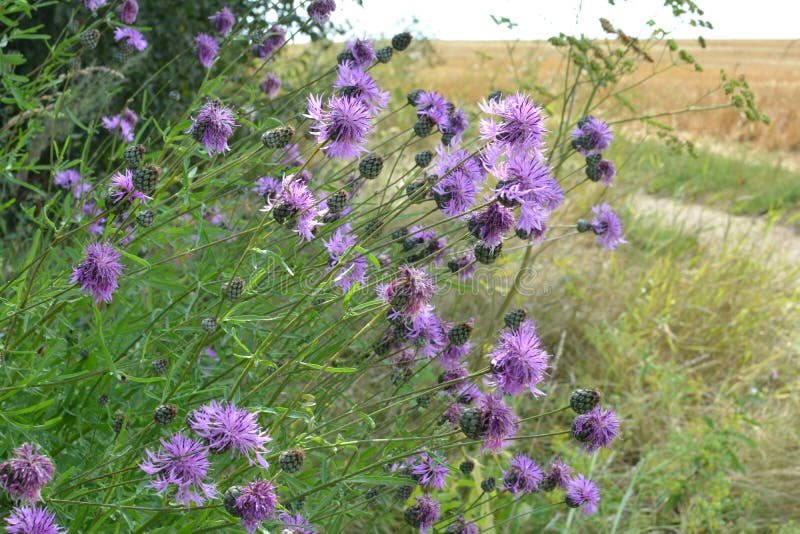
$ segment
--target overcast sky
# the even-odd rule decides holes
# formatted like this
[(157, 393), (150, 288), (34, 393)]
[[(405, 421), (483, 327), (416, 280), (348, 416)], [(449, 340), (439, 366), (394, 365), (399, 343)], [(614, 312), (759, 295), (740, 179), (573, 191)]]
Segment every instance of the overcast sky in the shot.
[[(597, 19), (603, 16), (632, 36), (643, 36), (649, 33), (648, 20), (654, 19), (677, 38), (695, 38), (701, 34), (708, 39), (800, 39), (800, 27), (796, 13), (800, 11), (800, 0), (694, 0), (705, 12), (705, 18), (713, 23), (715, 29), (694, 28), (676, 21), (661, 0), (617, 0), (614, 7), (603, 0), (363, 0), (363, 9), (352, 0), (337, 0), (338, 7), (333, 19), (339, 23), (349, 19), (355, 28), (349, 37), (369, 37), (388, 36), (408, 28), (415, 28), (430, 38), (448, 40), (545, 39), (560, 32), (598, 37), (602, 34)], [(491, 16), (510, 18), (516, 25), (511, 29), (493, 22)]]

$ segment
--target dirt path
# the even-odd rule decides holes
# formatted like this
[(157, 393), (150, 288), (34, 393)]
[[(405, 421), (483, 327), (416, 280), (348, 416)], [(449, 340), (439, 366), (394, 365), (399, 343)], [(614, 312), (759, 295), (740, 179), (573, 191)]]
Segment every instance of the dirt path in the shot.
[(697, 232), (700, 242), (706, 245), (713, 245), (732, 239), (739, 243), (748, 243), (755, 254), (767, 254), (777, 261), (782, 260), (790, 265), (800, 265), (800, 236), (790, 228), (778, 225), (770, 225), (764, 220), (757, 217), (732, 215), (722, 210), (696, 204), (688, 204), (672, 199), (644, 194), (637, 194), (632, 197), (631, 202), (636, 215), (659, 213), (665, 221), (674, 223), (676, 228)]

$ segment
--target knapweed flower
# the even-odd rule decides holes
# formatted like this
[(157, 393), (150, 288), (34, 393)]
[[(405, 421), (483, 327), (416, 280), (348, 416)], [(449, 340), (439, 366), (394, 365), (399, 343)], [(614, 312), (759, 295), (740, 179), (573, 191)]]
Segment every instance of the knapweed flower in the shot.
[(359, 68), (352, 61), (346, 61), (338, 65), (338, 75), (333, 85), (342, 91), (342, 94), (355, 98), (363, 102), (367, 106), (371, 113), (376, 115), (389, 104), (389, 92), (381, 90), (379, 86), (371, 76)]
[(116, 27), (114, 34), (114, 38), (116, 42), (123, 41), (125, 45), (130, 46), (140, 51), (146, 50), (148, 43), (141, 32), (133, 28)]
[(344, 224), (336, 229), (329, 240), (323, 241), (329, 255), (328, 271), (338, 267), (340, 272), (333, 281), (346, 294), (357, 282), (362, 284), (366, 281), (367, 259), (365, 255), (358, 253), (354, 253), (349, 261), (341, 263), (341, 257), (356, 244), (356, 236), (350, 233), (351, 229), (349, 224)]
[(469, 125), (466, 112), (460, 107), (451, 111), (446, 122), (440, 126), (440, 130), (442, 133), (442, 143), (446, 146), (460, 143), (461, 141), (463, 132), (467, 129)]
[(441, 424), (444, 424), (444, 422), (449, 422), (454, 425), (458, 425), (460, 418), (462, 414), (465, 409), (465, 405), (455, 402), (457, 403), (451, 403), (448, 407), (444, 412), (442, 416)]
[(562, 189), (554, 179), (550, 177), (550, 170), (543, 156), (538, 151), (528, 152), (514, 150), (510, 153), (507, 159), (497, 164), (493, 169), (493, 173), (498, 179), (498, 184), (496, 190), (498, 201), (507, 206), (521, 205), (525, 207), (540, 208), (550, 211), (555, 209), (563, 202), (564, 196)]
[(54, 175), (53, 183), (58, 186), (66, 190), (70, 190), (75, 198), (80, 198), (91, 189), (91, 185), (83, 181), (78, 171), (74, 169), (69, 169), (58, 172)]
[(591, 153), (598, 153), (606, 149), (614, 138), (611, 130), (605, 122), (592, 116), (588, 116), (581, 119), (572, 133), (572, 141), (573, 147), (580, 151), (581, 154), (585, 156)]
[(210, 68), (219, 51), (219, 45), (211, 35), (205, 33), (201, 33), (196, 36), (194, 40), (200, 62), (205, 68)]
[(210, 99), (200, 110), (196, 118), (188, 131), (199, 142), (207, 149), (209, 156), (229, 150), (227, 142), (237, 124), (232, 110), (224, 106), (218, 101)]
[(480, 120), (480, 137), (502, 149), (520, 149), (524, 150), (539, 149), (543, 143), (543, 137), (546, 131), (542, 114), (542, 108), (533, 103), (527, 95), (519, 93), (500, 99), (484, 101), (479, 104), (480, 109), (493, 117)]
[(570, 479), (571, 473), (570, 467), (559, 459), (555, 459), (550, 465), (550, 471), (545, 476), (540, 486), (543, 491), (551, 491), (557, 487), (566, 489)]
[(255, 186), (251, 190), (256, 193), (259, 197), (267, 201), (274, 198), (280, 187), (281, 182), (277, 179), (271, 176), (264, 176), (259, 178), (254, 182)]
[(293, 225), (296, 232), (304, 239), (310, 242), (313, 238), (315, 229), (322, 224), (320, 220), (325, 214), (325, 210), (320, 207), (304, 179), (294, 179), (296, 175), (288, 175), (283, 180), (273, 199), (267, 199), (267, 206), (263, 209), (271, 211), (274, 219), (281, 224), (289, 222)]
[(306, 518), (302, 514), (292, 515), (282, 511), (277, 518), (281, 528), (280, 533), (283, 534), (315, 534), (316, 530), (314, 526), (310, 524)]
[(591, 515), (597, 511), (597, 505), (600, 501), (600, 493), (598, 488), (592, 481), (587, 479), (581, 474), (579, 474), (568, 482), (566, 489), (565, 502), (568, 506), (574, 508), (583, 507), (583, 512), (587, 515)]
[(188, 414), (187, 421), (189, 428), (198, 435), (207, 440), (209, 449), (220, 454), (229, 449), (232, 455), (237, 454), (246, 457), (250, 465), (259, 464), (263, 469), (268, 469), (269, 465), (264, 456), (268, 452), (264, 446), (272, 440), (261, 428), (257, 419), (257, 414), (238, 408), (234, 404), (225, 403), (221, 404), (213, 400)]
[(263, 59), (269, 58), (276, 50), (282, 46), (285, 41), (286, 30), (282, 26), (275, 25), (270, 28), (266, 37), (264, 37), (260, 45), (254, 45), (254, 53), (259, 57)]
[(98, 306), (103, 302), (111, 302), (113, 293), (118, 287), (117, 279), (122, 273), (122, 266), (119, 262), (121, 255), (110, 243), (98, 243), (89, 244), (83, 251), (84, 258), (73, 270), (71, 282), (80, 284), (81, 290), (90, 294)]
[(84, 0), (84, 4), (89, 10), (94, 11), (106, 4), (109, 0)]
[(517, 395), (528, 389), (535, 398), (544, 394), (536, 387), (544, 378), (548, 365), (549, 355), (541, 346), (541, 341), (532, 322), (526, 320), (515, 329), (505, 329), (501, 332), (499, 341), (495, 349), (488, 355), (491, 359), (491, 370), (492, 380), (502, 392), (508, 395)]
[(495, 247), (501, 244), (503, 235), (514, 227), (515, 219), (512, 211), (496, 202), (492, 202), (489, 206), (472, 216), (468, 220), (468, 227), (473, 235), (482, 240), (488, 247)]
[(222, 36), (226, 36), (235, 23), (235, 16), (228, 6), (224, 6), (220, 11), (209, 17), (209, 18), (214, 24), (215, 28)]
[(39, 453), (40, 447), (33, 443), (26, 443), (13, 449), (15, 456), (9, 460), (0, 464), (0, 488), (6, 490), (12, 498), (32, 502), (38, 501), (40, 497), (40, 490), (52, 480), (55, 470), (53, 463), (48, 457)]
[(622, 236), (623, 231), (621, 222), (619, 218), (610, 208), (606, 202), (601, 205), (593, 207), (592, 210), (595, 214), (595, 218), (591, 222), (591, 229), (598, 237), (597, 242), (607, 250), (614, 250), (618, 245), (628, 243)]
[(444, 488), (449, 469), (443, 459), (439, 457), (438, 453), (435, 450), (432, 455), (424, 452), (419, 455), (414, 457), (409, 460), (409, 466), (419, 485), (427, 490), (438, 489), (440, 490)]
[(473, 253), (469, 252), (458, 257), (450, 259), (447, 264), (448, 268), (451, 273), (458, 273), (459, 278), (463, 281), (468, 279), (477, 268), (477, 263)]
[(263, 522), (274, 517), (277, 505), (277, 498), (274, 487), (269, 481), (257, 479), (246, 486), (231, 488), (226, 494), (226, 500), (229, 494), (236, 497), (231, 506), (225, 505), (229, 512), (240, 518), (248, 533), (253, 534)]
[(336, 8), (336, 4), (334, 0), (313, 0), (309, 5), (307, 9), (309, 15), (314, 22), (320, 25), (327, 23), (330, 19), (330, 16)]
[(441, 211), (449, 217), (458, 216), (469, 210), (474, 203), (481, 183), (485, 178), (482, 168), (478, 160), (470, 156), (469, 152), (458, 149), (450, 150), (440, 147), (437, 151), (437, 156), (436, 164), (433, 169), (433, 174), (443, 177), (432, 187), (433, 198)]
[(612, 185), (614, 177), (616, 176), (616, 168), (612, 160), (602, 159), (597, 165), (596, 168), (600, 178), (599, 181), (604, 185), (608, 186)]
[(203, 481), (208, 475), (210, 463), (207, 457), (207, 449), (200, 443), (185, 436), (181, 433), (171, 435), (169, 440), (162, 438), (159, 450), (155, 453), (148, 449), (144, 450), (147, 458), (139, 464), (140, 469), (150, 475), (155, 477), (148, 485), (156, 490), (159, 495), (166, 493), (171, 485), (176, 485), (175, 501), (188, 506), (194, 503), (199, 506), (217, 495), (214, 483)]
[(582, 444), (581, 448), (585, 451), (592, 452), (597, 450), (602, 447), (608, 447), (619, 434), (619, 420), (613, 410), (602, 410), (600, 406), (597, 406), (586, 414), (579, 415), (573, 420), (572, 427), (573, 436)]
[(282, 85), (282, 80), (273, 73), (268, 73), (264, 81), (260, 85), (260, 90), (271, 99), (275, 98)]
[(133, 182), (133, 172), (127, 168), (124, 172), (117, 172), (110, 178), (111, 190), (111, 197), (115, 204), (119, 203), (123, 198), (127, 197), (129, 202), (133, 202), (144, 203), (152, 198), (147, 196), (142, 192), (135, 189)]
[(352, 54), (355, 66), (362, 69), (372, 64), (376, 59), (376, 54), (372, 43), (367, 40), (357, 39), (347, 44), (348, 48)]
[(445, 533), (450, 534), (479, 534), (479, 530), (477, 526), (474, 522), (468, 521), (463, 517), (458, 517), (454, 523), (450, 525), (445, 529)]
[(448, 121), (450, 113), (451, 106), (447, 100), (439, 93), (430, 91), (423, 91), (416, 97), (417, 117), (427, 117), (434, 124), (438, 126), (440, 130), (448, 125)]
[(442, 322), (434, 312), (432, 306), (426, 306), (413, 318), (408, 326), (408, 340), (413, 342), (418, 349), (420, 354), (428, 359), (432, 358), (442, 350), (446, 346), (447, 338)]
[(415, 527), (419, 528), (420, 533), (426, 533), (440, 517), (440, 505), (438, 501), (428, 496), (416, 497), (417, 505), (407, 508), (404, 515), (406, 522)]
[(68, 532), (55, 523), (55, 514), (48, 511), (45, 507), (41, 507), (37, 505), (23, 505), (12, 509), (9, 517), (3, 519), (8, 523), (4, 531), (10, 534), (60, 534)]
[(127, 24), (133, 24), (138, 16), (139, 7), (136, 0), (123, 0), (123, 1), (119, 8), (120, 18), (121, 21)]
[(105, 116), (101, 118), (101, 120), (103, 127), (110, 131), (113, 131), (119, 129), (119, 135), (121, 139), (127, 142), (133, 142), (134, 138), (134, 128), (135, 124), (138, 120), (138, 116), (131, 110), (126, 107), (121, 114), (113, 116)]
[(501, 394), (495, 393), (491, 393), (483, 396), (479, 399), (476, 406), (481, 416), (482, 425), (485, 429), (481, 451), (489, 449), (495, 452), (501, 449), (504, 445), (504, 440), (512, 437), (517, 431), (519, 427), (519, 418), (515, 415), (510, 407), (506, 405)]
[(444, 369), (452, 369), (460, 366), (463, 358), (465, 358), (470, 351), (471, 347), (470, 340), (465, 343), (460, 345), (456, 345), (449, 343), (440, 355), (440, 363)]
[(544, 476), (540, 466), (530, 458), (522, 454), (518, 454), (511, 460), (509, 469), (502, 474), (503, 489), (508, 491), (515, 495), (531, 493), (537, 491)]
[(434, 293), (435, 287), (429, 275), (423, 270), (403, 265), (399, 267), (398, 275), (391, 283), (378, 288), (379, 296), (397, 312), (406, 318), (413, 318), (429, 305)]
[(352, 158), (367, 150), (363, 146), (366, 141), (366, 135), (372, 131), (373, 127), (370, 121), (371, 114), (369, 109), (363, 101), (355, 97), (349, 96), (333, 96), (329, 98), (324, 109), (321, 99), (314, 95), (309, 95), (308, 116), (316, 121), (311, 133), (319, 144), (325, 144), (323, 150), (328, 158), (345, 159)]

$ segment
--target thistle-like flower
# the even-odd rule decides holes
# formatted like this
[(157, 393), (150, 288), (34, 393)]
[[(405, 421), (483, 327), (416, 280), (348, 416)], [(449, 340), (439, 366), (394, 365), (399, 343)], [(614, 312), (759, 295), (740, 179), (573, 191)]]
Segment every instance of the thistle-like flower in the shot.
[(509, 209), (497, 202), (493, 202), (488, 206), (468, 219), (468, 227), (473, 235), (478, 238), (488, 247), (496, 247), (502, 243), (503, 235), (514, 227), (515, 221), (513, 212)]
[(175, 496), (176, 502), (189, 506), (194, 503), (199, 506), (216, 496), (215, 484), (203, 481), (207, 476), (210, 465), (205, 447), (199, 443), (179, 433), (172, 435), (169, 440), (162, 438), (159, 450), (155, 453), (146, 448), (146, 458), (138, 465), (144, 472), (155, 477), (148, 485), (156, 490), (158, 494), (165, 494), (171, 485), (177, 486)]
[(474, 522), (468, 521), (463, 517), (458, 517), (454, 523), (448, 526), (445, 530), (445, 534), (479, 534), (479, 530), (477, 526)]
[(110, 243), (98, 243), (89, 244), (83, 251), (84, 258), (73, 270), (71, 282), (80, 284), (81, 290), (90, 294), (98, 306), (103, 302), (111, 302), (113, 293), (118, 287), (118, 278), (122, 273), (122, 266), (119, 262), (121, 255)]
[(117, 27), (114, 32), (114, 40), (118, 42), (122, 40), (125, 45), (133, 47), (137, 50), (142, 51), (146, 49), (148, 45), (148, 43), (141, 32), (133, 28), (129, 28)]
[(132, 110), (125, 108), (121, 114), (113, 116), (105, 116), (101, 118), (101, 122), (104, 128), (110, 131), (119, 130), (119, 135), (121, 139), (127, 142), (132, 142), (134, 139), (134, 127), (139, 118)]
[(336, 8), (336, 4), (334, 0), (313, 0), (309, 5), (307, 9), (309, 15), (314, 22), (320, 25), (327, 23), (330, 19), (331, 15)]
[(572, 133), (572, 141), (573, 147), (580, 151), (581, 154), (585, 156), (591, 153), (599, 153), (607, 148), (614, 139), (612, 131), (604, 121), (591, 116), (588, 116), (581, 119)]
[(325, 144), (323, 149), (328, 158), (345, 159), (353, 158), (366, 151), (363, 145), (366, 141), (366, 136), (374, 129), (370, 122), (371, 112), (365, 103), (358, 98), (351, 96), (330, 96), (324, 108), (320, 98), (314, 95), (309, 95), (308, 116), (317, 122), (311, 131), (318, 143)]
[(84, 4), (89, 10), (94, 11), (106, 4), (109, 0), (84, 0)]
[(224, 6), (220, 11), (209, 17), (209, 18), (213, 23), (217, 32), (224, 36), (226, 36), (234, 25), (236, 20), (234, 13), (230, 10), (228, 6)]
[(268, 198), (265, 210), (270, 210), (274, 219), (281, 224), (290, 222), (294, 225), (297, 232), (303, 239), (309, 241), (313, 240), (315, 228), (322, 224), (320, 220), (325, 214), (325, 210), (319, 206), (313, 194), (303, 179), (294, 179), (295, 175), (287, 175), (272, 199)]
[(593, 207), (592, 210), (595, 214), (595, 218), (591, 221), (591, 229), (598, 237), (597, 242), (607, 250), (614, 250), (618, 245), (628, 243), (623, 237), (622, 223), (619, 218), (610, 208), (606, 202), (601, 205)]
[(439, 489), (440, 490), (444, 488), (449, 471), (444, 459), (440, 457), (436, 451), (431, 454), (424, 452), (414, 457), (409, 460), (409, 468), (420, 486), (427, 490)]
[(133, 24), (138, 16), (139, 7), (136, 0), (123, 0), (123, 1), (119, 8), (119, 16), (121, 21), (127, 24)]
[(433, 174), (442, 177), (432, 188), (433, 197), (441, 211), (449, 217), (460, 215), (469, 210), (474, 203), (481, 184), (485, 178), (484, 172), (478, 160), (470, 155), (468, 151), (457, 149), (450, 150), (443, 148), (437, 148), (437, 156), (436, 164), (433, 169)]
[[(241, 520), (249, 534), (256, 532), (261, 524), (267, 520), (273, 518), (277, 507), (277, 496), (275, 492), (275, 488), (269, 481), (257, 479), (246, 486), (230, 488), (225, 496), (226, 509)], [(228, 502), (229, 497), (232, 502)]]
[(376, 54), (372, 43), (367, 40), (357, 39), (347, 44), (347, 45), (352, 55), (355, 66), (362, 69), (372, 64), (376, 59)]
[(224, 106), (219, 101), (211, 100), (201, 107), (188, 132), (207, 149), (209, 156), (229, 150), (227, 142), (237, 124), (232, 110)]
[(334, 283), (341, 288), (345, 294), (357, 283), (363, 284), (366, 280), (367, 262), (367, 258), (362, 254), (357, 253), (353, 255), (352, 259), (342, 264), (340, 259), (351, 247), (355, 246), (357, 236), (350, 233), (351, 229), (349, 224), (344, 224), (336, 229), (329, 240), (323, 242), (324, 243), (329, 255), (328, 271), (338, 267), (339, 273), (334, 280)]
[(570, 467), (559, 459), (557, 459), (550, 463), (550, 471), (545, 476), (540, 486), (543, 491), (551, 491), (557, 487), (565, 489), (567, 488), (571, 475), (571, 471)]
[(513, 412), (510, 407), (506, 405), (501, 394), (495, 393), (483, 395), (478, 401), (476, 406), (480, 413), (482, 423), (486, 430), (483, 439), (481, 450), (491, 450), (495, 452), (501, 449), (504, 445), (504, 440), (512, 437), (517, 431), (519, 427), (519, 419)]
[(13, 449), (15, 456), (9, 460), (0, 464), (0, 488), (6, 490), (12, 498), (32, 502), (38, 501), (40, 497), (40, 490), (51, 481), (55, 472), (55, 468), (50, 458), (39, 453), (40, 447), (33, 443), (26, 443)]
[(270, 29), (268, 33), (263, 39), (260, 45), (254, 45), (254, 52), (259, 58), (266, 59), (273, 55), (276, 50), (282, 46), (286, 38), (286, 30), (282, 26), (274, 25)]
[(257, 419), (257, 414), (238, 408), (234, 404), (225, 403), (221, 404), (213, 400), (188, 415), (187, 420), (188, 427), (198, 435), (206, 439), (210, 450), (219, 453), (230, 450), (232, 455), (240, 455), (246, 457), (250, 465), (259, 464), (263, 469), (268, 469), (269, 465), (264, 456), (268, 452), (265, 445), (273, 440), (261, 428)]
[(404, 514), (406, 522), (412, 526), (419, 528), (421, 534), (427, 532), (438, 519), (440, 515), (440, 505), (438, 501), (428, 496), (416, 497), (417, 505), (407, 508)]
[(499, 341), (493, 352), (488, 355), (491, 359), (491, 366), (492, 380), (502, 392), (508, 395), (516, 395), (528, 389), (535, 398), (544, 394), (536, 387), (544, 378), (548, 365), (549, 355), (541, 346), (541, 342), (536, 333), (533, 323), (526, 320), (515, 329), (505, 329), (501, 332)]
[(435, 287), (429, 276), (425, 271), (403, 265), (399, 269), (397, 278), (387, 285), (378, 287), (379, 294), (384, 301), (390, 304), (394, 311), (407, 318), (412, 318), (416, 316), (429, 304), (434, 292)]
[(541, 107), (533, 103), (527, 95), (517, 93), (500, 99), (484, 101), (479, 104), (480, 109), (492, 117), (480, 120), (480, 137), (494, 145), (499, 149), (517, 149), (528, 150), (541, 148), (544, 134), (546, 131)]
[(205, 68), (210, 68), (219, 51), (219, 45), (215, 39), (210, 35), (205, 33), (201, 33), (196, 36), (194, 40), (200, 62)]
[(537, 491), (544, 477), (543, 473), (539, 465), (527, 456), (518, 453), (511, 461), (509, 469), (502, 474), (503, 489), (508, 491), (515, 495), (531, 493)]
[(587, 452), (593, 452), (603, 447), (608, 447), (619, 434), (619, 420), (613, 410), (604, 410), (597, 406), (586, 414), (579, 415), (573, 420), (572, 427), (573, 436), (582, 444), (582, 449)]
[(301, 514), (292, 515), (286, 512), (281, 512), (277, 519), (281, 527), (280, 534), (316, 534), (316, 530), (314, 526), (310, 524), (306, 518)]
[(6, 523), (5, 532), (12, 534), (65, 534), (67, 531), (55, 523), (55, 514), (48, 511), (45, 507), (41, 507), (37, 505), (24, 505), (16, 507), (11, 510), (10, 516), (5, 518)]
[(596, 485), (592, 481), (586, 479), (581, 473), (575, 477), (569, 480), (566, 488), (565, 503), (570, 507), (575, 508), (582, 507), (585, 514), (588, 515), (594, 514), (597, 510), (597, 505), (600, 501), (600, 492)]
[(389, 104), (389, 93), (382, 90), (371, 76), (359, 68), (352, 61), (346, 61), (338, 65), (338, 74), (333, 86), (341, 90), (342, 94), (355, 98), (361, 101), (365, 104), (372, 114), (376, 115)]
[(264, 81), (260, 85), (261, 91), (271, 99), (275, 98), (282, 85), (282, 80), (273, 73), (268, 73)]

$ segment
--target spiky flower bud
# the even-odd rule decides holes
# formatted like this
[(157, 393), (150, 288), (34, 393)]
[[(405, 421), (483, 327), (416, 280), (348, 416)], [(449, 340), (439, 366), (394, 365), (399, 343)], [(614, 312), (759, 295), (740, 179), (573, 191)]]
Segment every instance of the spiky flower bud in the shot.
[(485, 479), (481, 482), (481, 489), (485, 492), (490, 493), (496, 489), (496, 481), (494, 477), (490, 477)]
[(163, 426), (167, 426), (172, 423), (176, 416), (178, 411), (176, 406), (171, 404), (164, 405), (160, 405), (153, 411), (153, 418), (156, 424)]
[(602, 29), (607, 33), (611, 34), (616, 32), (615, 28), (609, 20), (605, 18), (600, 18), (599, 20), (601, 24)]
[(408, 235), (409, 231), (407, 227), (402, 227), (395, 230), (391, 233), (391, 238), (394, 240), (398, 240), (402, 238), (407, 235)]
[(391, 60), (393, 53), (393, 48), (389, 46), (383, 47), (377, 50), (376, 55), (377, 60), (381, 63), (387, 63)]
[(469, 339), (473, 328), (470, 323), (460, 323), (451, 328), (447, 334), (449, 342), (453, 345), (464, 345)]
[(584, 414), (589, 412), (599, 404), (601, 400), (601, 395), (597, 390), (581, 388), (573, 391), (570, 396), (570, 406), (575, 413), (580, 414)]
[(152, 226), (154, 221), (155, 215), (154, 211), (148, 209), (137, 213), (136, 218), (137, 223), (141, 226), (146, 228)]
[(421, 89), (415, 89), (410, 91), (407, 95), (407, 100), (410, 105), (416, 106), (420, 96), (421, 96), (424, 91)]
[(592, 226), (590, 222), (584, 219), (579, 219), (576, 224), (576, 228), (578, 232), (586, 232), (592, 230)]
[(478, 242), (474, 247), (473, 251), (476, 259), (479, 263), (489, 264), (493, 263), (500, 255), (502, 250), (502, 243), (499, 243), (497, 246), (491, 247), (482, 242)]
[(418, 166), (423, 168), (428, 166), (431, 162), (434, 156), (434, 152), (428, 150), (417, 153), (414, 157), (415, 162)]
[[(115, 433), (120, 433), (125, 423), (125, 414), (116, 414), (112, 422), (112, 428)], [(130, 422), (127, 422), (126, 428), (130, 428)]]
[(244, 287), (244, 281), (241, 277), (236, 277), (229, 282), (224, 283), (222, 287), (222, 291), (224, 296), (231, 300), (237, 300), (241, 295), (243, 291)]
[(97, 401), (100, 406), (103, 407), (108, 405), (110, 401), (110, 399), (109, 395), (105, 394), (101, 394), (100, 396), (99, 394)]
[(131, 145), (126, 147), (123, 152), (123, 159), (126, 166), (131, 169), (135, 169), (138, 168), (142, 161), (145, 154), (145, 147), (141, 144), (137, 144), (135, 145)]
[(383, 225), (383, 221), (380, 219), (373, 219), (366, 224), (363, 231), (365, 236), (376, 235), (376, 236), (380, 235), (381, 226)]
[(515, 329), (519, 328), (520, 324), (527, 318), (527, 313), (525, 309), (520, 308), (520, 309), (511, 310), (504, 315), (504, 322), (506, 326), (511, 329)]
[(394, 49), (398, 51), (402, 51), (406, 49), (410, 44), (412, 40), (412, 35), (408, 32), (402, 32), (392, 37), (391, 44)]
[(151, 361), (151, 369), (155, 375), (165, 375), (169, 368), (169, 360), (166, 358), (159, 358)]
[(242, 492), (240, 488), (236, 486), (232, 486), (225, 491), (222, 501), (224, 507), (228, 513), (235, 517), (241, 517), (241, 509), (236, 506), (236, 502), (242, 494)]
[(355, 60), (354, 56), (351, 50), (348, 48), (338, 54), (336, 59), (338, 64), (341, 64), (347, 62), (354, 62)]
[(416, 401), (417, 406), (423, 409), (427, 409), (430, 408), (432, 401), (431, 396), (428, 394), (417, 396)]
[(81, 34), (80, 39), (81, 44), (87, 49), (95, 49), (99, 43), (101, 32), (97, 29), (92, 29), (86, 31)]
[(371, 488), (364, 493), (364, 498), (368, 503), (373, 504), (377, 501), (379, 494), (378, 490), (375, 488)]
[(205, 317), (201, 322), (201, 326), (202, 330), (208, 333), (212, 333), (216, 330), (217, 326), (217, 319), (214, 317)]
[(271, 212), (273, 219), (279, 224), (283, 224), (287, 222), (296, 212), (291, 205), (286, 202), (282, 202), (273, 207)]
[(373, 179), (380, 175), (383, 168), (384, 161), (383, 157), (378, 154), (371, 153), (364, 157), (359, 164), (359, 171), (362, 177), (369, 179)]
[(426, 115), (421, 115), (418, 119), (413, 128), (414, 133), (421, 138), (426, 137), (432, 133), (433, 128), (434, 124), (432, 120)]
[(491, 101), (498, 102), (502, 99), (504, 95), (502, 90), (492, 90), (488, 95), (488, 100)]
[(151, 196), (155, 193), (156, 186), (161, 173), (160, 168), (155, 165), (149, 164), (138, 170), (133, 171), (132, 182), (135, 188), (146, 195)]
[(471, 474), (475, 466), (474, 462), (470, 460), (466, 460), (462, 462), (461, 462), (459, 466), (459, 470), (465, 475), (467, 475)]
[(305, 455), (302, 449), (294, 448), (282, 452), (279, 456), (278, 461), (280, 468), (287, 473), (295, 473), (300, 470), (304, 461)]
[(406, 193), (409, 198), (417, 202), (421, 201), (425, 199), (425, 189), (428, 184), (423, 180), (417, 180), (410, 183), (406, 186)]
[(463, 433), (468, 437), (475, 440), (482, 439), (488, 429), (480, 411), (474, 408), (471, 408), (464, 411), (461, 415), (459, 421), (459, 425)]
[(401, 503), (407, 501), (413, 491), (414, 486), (399, 486), (395, 491), (394, 495), (395, 499), (401, 502)]
[(272, 129), (264, 133), (261, 138), (262, 143), (266, 148), (275, 149), (284, 147), (290, 142), (294, 135), (295, 131), (291, 125), (286, 125)]
[(393, 385), (398, 386), (408, 381), (412, 374), (412, 370), (406, 367), (393, 367), (390, 377), (390, 380)]
[(326, 203), (328, 208), (331, 213), (340, 213), (346, 208), (349, 197), (348, 191), (341, 190), (334, 193), (329, 197), (327, 198)]

